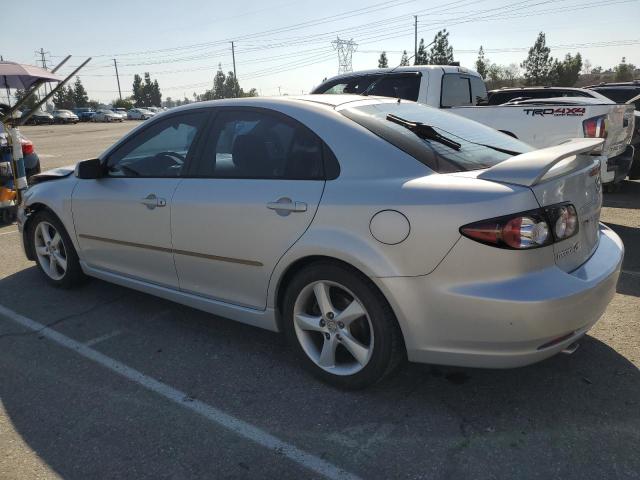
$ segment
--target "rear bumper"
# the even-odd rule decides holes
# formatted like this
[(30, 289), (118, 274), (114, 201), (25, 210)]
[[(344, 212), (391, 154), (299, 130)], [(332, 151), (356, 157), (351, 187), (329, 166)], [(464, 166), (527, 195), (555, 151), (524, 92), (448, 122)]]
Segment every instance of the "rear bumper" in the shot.
[(634, 155), (634, 146), (629, 145), (622, 154), (608, 159), (606, 169), (608, 173), (606, 183), (617, 183), (622, 181), (627, 177), (632, 166)]
[[(448, 258), (456, 254), (456, 247), (432, 274), (421, 277), (399, 277), (378, 279), (381, 288), (394, 308), (404, 334), (408, 356), (411, 361), (472, 367), (509, 368), (531, 364), (554, 355), (583, 335), (598, 321), (615, 293), (624, 252), (622, 241), (612, 230), (601, 224), (599, 246), (589, 260), (573, 272), (567, 273), (554, 266), (509, 278), (486, 281), (465, 278), (465, 258), (448, 262)], [(553, 342), (562, 336), (562, 341)]]

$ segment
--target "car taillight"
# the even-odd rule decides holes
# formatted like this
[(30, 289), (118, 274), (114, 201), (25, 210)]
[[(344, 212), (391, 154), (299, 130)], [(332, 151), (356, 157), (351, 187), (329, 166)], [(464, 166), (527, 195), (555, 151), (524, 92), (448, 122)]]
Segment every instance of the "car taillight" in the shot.
[(34, 152), (34, 148), (33, 144), (30, 140), (22, 139), (21, 138), (22, 150), (23, 156), (29, 155), (33, 153)]
[(583, 121), (583, 129), (585, 137), (592, 138), (606, 138), (607, 134), (606, 116), (598, 116)]
[(561, 204), (545, 208), (481, 221), (466, 225), (460, 228), (461, 234), (475, 241), (500, 248), (513, 249), (528, 249), (546, 246), (556, 241), (564, 240), (576, 234), (578, 230), (578, 224), (577, 213), (574, 206), (569, 204)]

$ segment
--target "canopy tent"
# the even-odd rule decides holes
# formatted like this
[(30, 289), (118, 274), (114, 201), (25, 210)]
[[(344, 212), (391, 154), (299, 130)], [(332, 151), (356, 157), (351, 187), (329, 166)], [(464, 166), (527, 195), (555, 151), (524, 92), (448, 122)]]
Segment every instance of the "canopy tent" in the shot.
[(0, 88), (7, 88), (28, 90), (32, 86), (38, 81), (53, 82), (59, 82), (64, 79), (42, 68), (34, 66), (5, 61), (0, 63)]

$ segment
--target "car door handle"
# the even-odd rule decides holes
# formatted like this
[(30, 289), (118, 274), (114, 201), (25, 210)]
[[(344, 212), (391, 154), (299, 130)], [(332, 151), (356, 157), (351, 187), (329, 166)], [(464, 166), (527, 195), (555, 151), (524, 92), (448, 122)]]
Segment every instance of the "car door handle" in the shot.
[(144, 205), (149, 209), (154, 209), (157, 207), (162, 207), (166, 206), (166, 200), (158, 197), (154, 194), (149, 194), (148, 196), (142, 199), (140, 203)]
[(283, 197), (275, 201), (267, 203), (267, 208), (275, 211), (281, 215), (287, 215), (292, 212), (303, 212), (307, 211), (307, 204), (303, 202), (294, 201), (287, 197)]

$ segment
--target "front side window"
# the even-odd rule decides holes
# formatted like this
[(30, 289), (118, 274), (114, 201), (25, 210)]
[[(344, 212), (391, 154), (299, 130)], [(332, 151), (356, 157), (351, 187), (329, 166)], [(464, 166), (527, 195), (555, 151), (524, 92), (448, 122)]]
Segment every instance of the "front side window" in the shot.
[(224, 111), (217, 117), (211, 138), (196, 167), (195, 175), (201, 177), (261, 179), (290, 179), (311, 180), (324, 178), (323, 165), (323, 145), (320, 139), (307, 128), (293, 120), (279, 115), (253, 110)]
[(448, 108), (446, 107), (467, 106), (472, 105), (471, 89), (469, 77), (453, 74), (445, 74), (442, 79), (441, 100), (441, 107)]
[(150, 177), (154, 178), (177, 177), (182, 174), (186, 159), (193, 145), (194, 139), (206, 120), (207, 112), (196, 112), (173, 116), (155, 123), (128, 141), (121, 147), (109, 156), (107, 163), (108, 175), (114, 177)]

